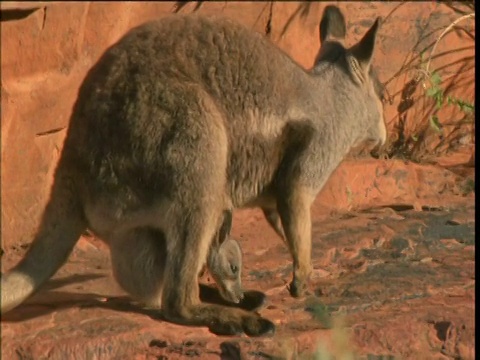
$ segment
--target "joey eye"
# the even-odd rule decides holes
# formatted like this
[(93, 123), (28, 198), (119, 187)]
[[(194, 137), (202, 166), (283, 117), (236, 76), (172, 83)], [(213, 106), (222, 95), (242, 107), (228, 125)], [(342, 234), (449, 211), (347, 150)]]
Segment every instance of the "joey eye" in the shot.
[(233, 274), (236, 274), (238, 272), (238, 268), (237, 266), (232, 264), (231, 266), (230, 264), (230, 268)]

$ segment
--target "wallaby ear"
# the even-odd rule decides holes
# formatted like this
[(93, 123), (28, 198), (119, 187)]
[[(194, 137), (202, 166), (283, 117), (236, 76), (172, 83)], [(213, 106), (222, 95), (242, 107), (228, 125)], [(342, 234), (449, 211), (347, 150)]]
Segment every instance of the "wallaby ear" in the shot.
[(319, 28), (320, 43), (323, 44), (327, 40), (335, 40), (341, 42), (345, 39), (346, 35), (346, 26), (345, 19), (339, 8), (333, 5), (329, 5), (325, 7), (320, 23)]
[(222, 223), (218, 233), (218, 236), (219, 244), (222, 244), (231, 232), (232, 224), (233, 212), (230, 210), (225, 210), (223, 214), (224, 214)]
[(373, 53), (374, 50), (377, 31), (381, 21), (381, 17), (377, 17), (374, 23), (359, 42), (348, 50), (357, 62), (359, 66), (364, 72), (368, 72), (370, 66)]
[(228, 236), (226, 240), (221, 244), (221, 248), (224, 250), (239, 252), (241, 252), (241, 248), (240, 245), (237, 240), (234, 239), (229, 236)]

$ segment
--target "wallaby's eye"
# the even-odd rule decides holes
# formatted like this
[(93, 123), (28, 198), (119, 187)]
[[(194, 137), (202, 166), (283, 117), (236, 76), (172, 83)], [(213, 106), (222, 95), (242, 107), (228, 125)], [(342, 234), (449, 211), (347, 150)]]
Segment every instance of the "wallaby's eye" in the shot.
[(231, 266), (230, 264), (230, 268), (233, 274), (236, 274), (238, 272), (238, 268), (237, 266), (232, 264)]

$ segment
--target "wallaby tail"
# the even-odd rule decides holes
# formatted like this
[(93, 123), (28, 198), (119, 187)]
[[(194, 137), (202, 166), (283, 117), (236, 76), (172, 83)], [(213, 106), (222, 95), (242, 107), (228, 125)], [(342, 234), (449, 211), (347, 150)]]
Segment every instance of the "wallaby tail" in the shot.
[(1, 310), (2, 314), (16, 307), (30, 296), (64, 264), (86, 226), (78, 191), (74, 184), (76, 180), (60, 163), (57, 170), (50, 198), (42, 218), (39, 229), (27, 253), (20, 263), (1, 277)]

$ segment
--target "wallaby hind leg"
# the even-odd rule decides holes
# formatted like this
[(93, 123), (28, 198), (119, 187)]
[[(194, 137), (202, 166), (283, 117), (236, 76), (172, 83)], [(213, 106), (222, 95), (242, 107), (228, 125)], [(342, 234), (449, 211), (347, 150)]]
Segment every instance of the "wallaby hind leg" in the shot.
[(277, 209), (281, 222), (286, 240), (293, 262), (293, 277), (290, 287), (290, 293), (294, 298), (306, 295), (308, 282), (311, 272), (311, 205), (315, 198), (317, 191), (313, 189), (308, 177), (308, 171), (299, 171), (299, 165), (307, 169), (317, 160), (307, 151), (312, 140), (312, 132), (309, 122), (299, 122), (295, 124), (288, 124), (292, 140), (286, 151), (286, 156), (282, 159), (281, 170), (277, 175), (276, 182), (276, 199)]
[[(162, 312), (165, 318), (177, 323), (189, 325), (206, 326), (213, 332), (221, 334), (235, 334), (243, 332), (254, 336), (273, 332), (274, 324), (254, 313), (240, 309), (212, 304), (204, 304), (200, 302), (198, 281), (198, 275), (207, 258), (208, 252), (223, 217), (225, 203), (227, 156), (228, 155), (226, 134), (213, 104), (207, 98), (203, 98), (202, 103), (209, 106), (207, 113), (210, 118), (201, 123), (203, 128), (189, 138), (187, 133), (172, 141), (169, 152), (173, 154), (180, 153), (181, 157), (172, 158), (172, 165), (169, 174), (175, 181), (175, 190), (169, 194), (171, 204), (165, 222), (169, 226), (165, 228), (168, 252), (165, 270), (162, 303)], [(204, 149), (200, 153), (197, 149)]]
[(86, 227), (86, 222), (83, 215), (83, 209), (78, 196), (79, 190), (75, 185), (79, 178), (69, 170), (68, 162), (64, 153), (61, 158), (56, 170), (55, 177), (49, 201), (42, 217), (38, 231), (26, 254), (20, 263), (1, 277), (1, 313), (5, 312), (16, 307), (31, 295), (59, 269), (64, 263)]
[[(213, 332), (218, 334), (229, 335), (239, 334), (243, 332), (248, 335), (255, 336), (273, 332), (274, 326), (271, 322), (254, 313), (240, 309), (211, 304), (202, 304), (199, 297), (198, 272), (206, 258), (206, 250), (215, 232), (215, 225), (220, 214), (213, 215), (212, 206), (195, 206), (199, 211), (195, 213), (191, 213), (187, 216), (179, 216), (175, 229), (166, 234), (169, 238), (169, 254), (166, 265), (165, 280), (163, 291), (162, 307), (164, 318), (177, 323), (189, 325), (206, 326)], [(177, 238), (173, 242), (172, 238)], [(188, 247), (188, 251), (184, 250)]]

